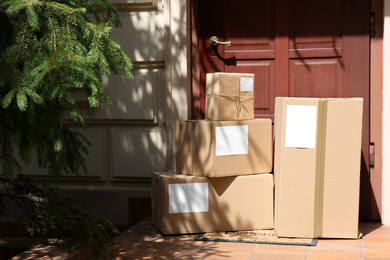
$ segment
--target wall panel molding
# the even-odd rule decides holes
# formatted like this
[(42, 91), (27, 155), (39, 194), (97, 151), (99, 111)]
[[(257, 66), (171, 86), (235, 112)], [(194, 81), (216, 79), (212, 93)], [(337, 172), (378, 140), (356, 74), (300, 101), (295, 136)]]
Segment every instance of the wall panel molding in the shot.
[[(150, 125), (148, 126), (158, 125), (160, 120), (159, 112), (161, 109), (161, 95), (160, 91), (161, 87), (162, 75), (161, 69), (156, 69), (156, 63), (142, 63), (138, 68), (132, 71), (134, 78), (132, 81), (128, 81), (124, 75), (120, 74), (113, 75), (103, 80), (103, 85), (112, 102), (110, 106), (102, 104), (100, 108), (96, 109), (94, 117), (85, 121), (89, 124), (96, 125), (109, 125), (116, 124), (121, 125), (125, 124), (130, 125)], [(80, 101), (77, 102), (82, 106), (84, 102)]]
[(132, 61), (134, 65), (134, 69), (163, 69), (165, 66), (165, 62), (163, 61)]
[(135, 0), (127, 0), (119, 1), (121, 0), (110, 1), (119, 11), (154, 11), (158, 10), (158, 0), (153, 0), (147, 1), (143, 0), (139, 1)]

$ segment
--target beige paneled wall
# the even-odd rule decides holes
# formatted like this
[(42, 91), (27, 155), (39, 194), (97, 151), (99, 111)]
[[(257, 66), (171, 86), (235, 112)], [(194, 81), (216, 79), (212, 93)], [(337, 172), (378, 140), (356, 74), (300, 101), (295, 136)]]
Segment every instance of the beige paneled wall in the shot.
[(128, 128), (117, 128), (112, 130), (111, 130), (112, 166), (112, 179), (114, 180), (119, 178), (134, 177), (144, 177), (149, 178), (152, 172), (160, 170), (165, 168), (165, 142), (165, 131), (157, 128), (152, 130)]
[(163, 73), (162, 69), (137, 69), (133, 70), (134, 80), (130, 81), (123, 75), (113, 75), (107, 78), (103, 79), (103, 86), (113, 102), (110, 106), (103, 104), (95, 113), (94, 120), (116, 121), (120, 121), (129, 123), (134, 122), (142, 122), (146, 124), (159, 124), (163, 119), (162, 106), (163, 102), (162, 98), (163, 92), (162, 86), (163, 82), (162, 77)]
[(121, 15), (122, 27), (112, 29), (112, 37), (121, 47), (130, 58), (134, 61), (160, 61), (164, 59), (164, 48), (163, 44), (164, 38), (164, 15), (161, 9), (154, 11), (130, 11), (132, 12), (120, 11)]
[[(84, 182), (92, 181), (94, 182), (98, 181), (99, 183), (108, 179), (108, 175), (106, 173), (109, 168), (109, 152), (108, 133), (107, 129), (99, 127), (91, 127), (87, 129), (77, 128), (73, 129), (83, 134), (89, 141), (91, 145), (89, 148), (89, 153), (84, 155), (84, 158), (88, 167), (88, 173), (80, 172), (80, 175), (85, 177)], [(33, 159), (31, 164), (23, 168), (23, 174), (31, 176), (37, 176), (46, 177), (46, 170), (41, 169), (38, 167), (38, 163)], [(63, 174), (64, 180), (68, 179), (75, 180), (74, 176), (77, 176), (73, 174), (69, 175)]]
[[(96, 111), (94, 119), (88, 120), (88, 127), (85, 131), (78, 126), (74, 126), (75, 130), (81, 131), (91, 142), (89, 154), (85, 157), (88, 173), (81, 180), (71, 176), (64, 176), (60, 189), (61, 197), (81, 197), (92, 203), (97, 210), (98, 216), (113, 220), (115, 224), (126, 225), (133, 212), (128, 203), (130, 198), (150, 198), (150, 176), (153, 171), (164, 171), (174, 163), (173, 128), (175, 120), (186, 119), (187, 113), (187, 90), (186, 13), (187, 1), (175, 0), (111, 0), (119, 9), (123, 26), (112, 30), (112, 38), (119, 44), (135, 64), (133, 81), (127, 81), (123, 74), (113, 75), (103, 79), (103, 84), (112, 101), (112, 106), (103, 105)], [(47, 179), (45, 171), (41, 170), (35, 164), (28, 167), (27, 172), (43, 180)], [(75, 100), (85, 102), (85, 98), (79, 93)]]
[[(124, 1), (116, 0), (112, 2), (117, 5), (121, 15), (122, 27), (112, 29), (112, 38), (120, 44), (122, 48), (135, 64), (133, 72), (134, 80), (129, 82), (124, 75), (114, 75), (103, 79), (103, 85), (112, 101), (112, 106), (104, 105), (96, 111), (94, 119), (88, 122), (95, 128), (107, 133), (100, 142), (108, 144), (104, 152), (104, 159), (87, 161), (87, 166), (93, 174), (100, 174), (106, 185), (114, 186), (121, 185), (131, 185), (135, 182), (139, 183), (137, 178), (145, 179), (150, 177), (151, 171), (165, 170), (165, 148), (164, 111), (164, 29), (164, 13), (161, 1), (136, 1), (132, 0)], [(98, 141), (96, 146), (101, 146)]]
[[(75, 125), (74, 130), (83, 132), (91, 143), (89, 154), (85, 156), (88, 174), (79, 173), (84, 177), (80, 183), (103, 186), (131, 186), (135, 183), (148, 183), (148, 179), (153, 171), (165, 171), (166, 137), (165, 125), (164, 80), (164, 12), (162, 0), (141, 1), (133, 0), (112, 0), (120, 12), (122, 27), (112, 29), (112, 38), (120, 44), (122, 48), (135, 64), (133, 71), (134, 80), (128, 81), (123, 74), (114, 74), (102, 80), (103, 86), (112, 100), (112, 105), (108, 106), (104, 104), (95, 111), (94, 119), (88, 120), (88, 128), (84, 130)], [(25, 173), (45, 178), (46, 171), (39, 169), (36, 163), (26, 167)], [(63, 182), (76, 184), (74, 176), (64, 175)], [(80, 93), (75, 99), (85, 102), (85, 98)]]

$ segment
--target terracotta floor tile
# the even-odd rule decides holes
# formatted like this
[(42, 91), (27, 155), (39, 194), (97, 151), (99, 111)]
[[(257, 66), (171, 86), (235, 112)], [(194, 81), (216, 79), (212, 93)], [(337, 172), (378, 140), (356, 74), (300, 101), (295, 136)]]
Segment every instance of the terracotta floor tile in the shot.
[(366, 236), (364, 239), (364, 246), (385, 246), (390, 247), (390, 236)]
[(70, 254), (66, 254), (65, 252), (65, 248), (60, 248), (53, 246), (42, 245), (30, 249), (12, 258), (14, 260), (29, 260), (38, 259), (43, 260), (48, 259), (69, 259), (74, 256), (76, 256), (82, 252), (83, 252), (83, 249), (79, 249), (74, 252)]
[(194, 239), (199, 235), (176, 235), (174, 236), (162, 236), (162, 239), (167, 242), (175, 242), (190, 241), (194, 241)]
[(251, 260), (256, 259), (279, 259), (283, 260), (286, 259), (286, 260), (290, 259), (294, 260), (305, 259), (305, 257), (307, 253), (308, 247), (306, 246), (279, 245), (261, 244), (259, 244), (257, 248), (255, 250), (251, 258), (250, 257)]
[(259, 244), (257, 248), (255, 249), (254, 253), (258, 253), (265, 252), (269, 254), (274, 253), (278, 253), (280, 252), (288, 254), (293, 254), (306, 255), (308, 248), (308, 246), (303, 246), (283, 245), (277, 245), (263, 244)]
[[(361, 223), (360, 226), (366, 235), (361, 239), (319, 239), (316, 246), (296, 246), (248, 243), (193, 241), (198, 235), (181, 235), (165, 236), (158, 231), (155, 227), (151, 225), (149, 220), (137, 224), (131, 228), (123, 232), (114, 239), (115, 243), (115, 256), (107, 259), (112, 260), (143, 259), (191, 259), (195, 256), (198, 259), (237, 259), (254, 260), (258, 259), (263, 260), (285, 260), (329, 260), (390, 260), (390, 226), (383, 226), (378, 223)], [(77, 251), (73, 254), (68, 255), (57, 252), (58, 248), (47, 246), (37, 246), (13, 259), (74, 259), (73, 256), (77, 256)], [(58, 258), (51, 257), (53, 254)]]
[(390, 260), (390, 257), (364, 257), (364, 260)]
[(158, 234), (154, 234), (144, 233), (140, 234), (132, 233), (133, 234), (128, 234), (124, 236), (119, 237), (119, 236), (115, 238), (115, 241), (119, 241), (122, 239), (126, 240), (130, 238), (131, 239), (136, 239), (147, 242), (155, 242), (153, 241), (164, 239), (164, 236)]
[(339, 256), (321, 255), (310, 255), (304, 260), (361, 260), (362, 258), (363, 257), (359, 257), (343, 256)]
[(155, 249), (157, 248), (153, 248), (149, 250), (138, 256), (136, 259), (144, 260), (145, 259), (170, 259), (168, 260), (175, 259), (192, 259), (192, 257), (199, 251), (197, 250), (191, 250), (166, 248), (161, 248)]
[(199, 249), (203, 247), (208, 243), (205, 241), (192, 241), (194, 240), (188, 241), (170, 241), (160, 240), (162, 241), (155, 242), (153, 243), (153, 247), (156, 248), (162, 248), (181, 249)]
[(257, 251), (250, 256), (250, 260), (305, 260), (306, 254), (299, 254), (283, 252), (279, 252), (273, 251), (275, 252), (265, 251)]
[(200, 248), (207, 244), (207, 241), (195, 241), (196, 236), (189, 236), (185, 235), (187, 236), (167, 236), (156, 242), (154, 246), (159, 248), (163, 247), (178, 248), (185, 248), (189, 249), (194, 248)]
[(371, 236), (375, 236), (390, 237), (390, 228), (382, 228), (374, 230), (373, 230), (364, 235), (364, 237)]
[(242, 251), (251, 252), (256, 248), (257, 244), (255, 243), (241, 243), (223, 242), (208, 242), (206, 246), (205, 245), (204, 250), (210, 250), (229, 251)]
[(322, 255), (343, 256), (348, 256), (361, 257), (363, 252), (362, 247), (361, 245), (352, 245), (333, 243), (328, 242), (320, 240), (319, 239), (317, 246), (313, 247), (310, 247), (309, 250), (308, 256), (317, 255)]
[(113, 257), (104, 258), (107, 260), (119, 260), (134, 259), (139, 256), (143, 254), (149, 250), (149, 248), (138, 248), (134, 247), (136, 248), (122, 248), (115, 250), (114, 255)]
[(140, 247), (147, 248), (151, 247), (158, 241), (160, 241), (158, 239), (154, 239), (150, 240), (146, 238), (142, 237), (135, 236), (131, 235), (133, 236), (128, 236), (124, 238), (118, 240), (114, 240), (115, 245), (115, 248), (125, 248), (132, 247), (130, 248)]
[(358, 246), (362, 246), (363, 244), (363, 239), (322, 239), (322, 238), (318, 240), (318, 243), (322, 244), (326, 244), (343, 245)]
[(366, 246), (365, 244), (364, 249), (364, 257), (389, 257), (390, 255), (390, 246), (386, 247), (380, 246)]
[(223, 259), (246, 260), (248, 259), (252, 252), (236, 251), (228, 251), (210, 250), (203, 250), (197, 254), (196, 255), (195, 259), (203, 259), (212, 260)]
[(365, 224), (363, 231), (365, 237), (368, 236), (385, 236), (390, 237), (390, 226), (386, 226), (372, 225), (366, 226)]

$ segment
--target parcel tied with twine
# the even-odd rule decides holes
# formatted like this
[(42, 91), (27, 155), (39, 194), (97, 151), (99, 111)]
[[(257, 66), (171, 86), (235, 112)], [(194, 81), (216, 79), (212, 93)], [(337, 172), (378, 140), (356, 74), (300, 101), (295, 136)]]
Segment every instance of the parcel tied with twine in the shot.
[(247, 120), (254, 119), (254, 74), (246, 73), (226, 73), (220, 72), (218, 73), (208, 73), (206, 76), (206, 92), (205, 119), (212, 120)]

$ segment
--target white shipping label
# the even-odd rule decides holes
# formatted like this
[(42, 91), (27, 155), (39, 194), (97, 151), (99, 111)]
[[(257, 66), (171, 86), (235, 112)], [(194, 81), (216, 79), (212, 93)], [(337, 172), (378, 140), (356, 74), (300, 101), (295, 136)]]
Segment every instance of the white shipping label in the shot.
[(240, 91), (246, 91), (253, 92), (254, 84), (254, 78), (250, 77), (240, 77)]
[(229, 126), (215, 127), (216, 143), (216, 156), (236, 155), (243, 154), (248, 154), (248, 125), (243, 125), (241, 126)]
[(169, 213), (174, 213), (197, 212), (209, 212), (209, 196), (208, 183), (182, 183), (180, 184), (168, 184), (169, 209)]
[(286, 128), (285, 143), (285, 147), (296, 148), (315, 148), (316, 139), (317, 115), (317, 106), (293, 105), (287, 105), (286, 114)]

